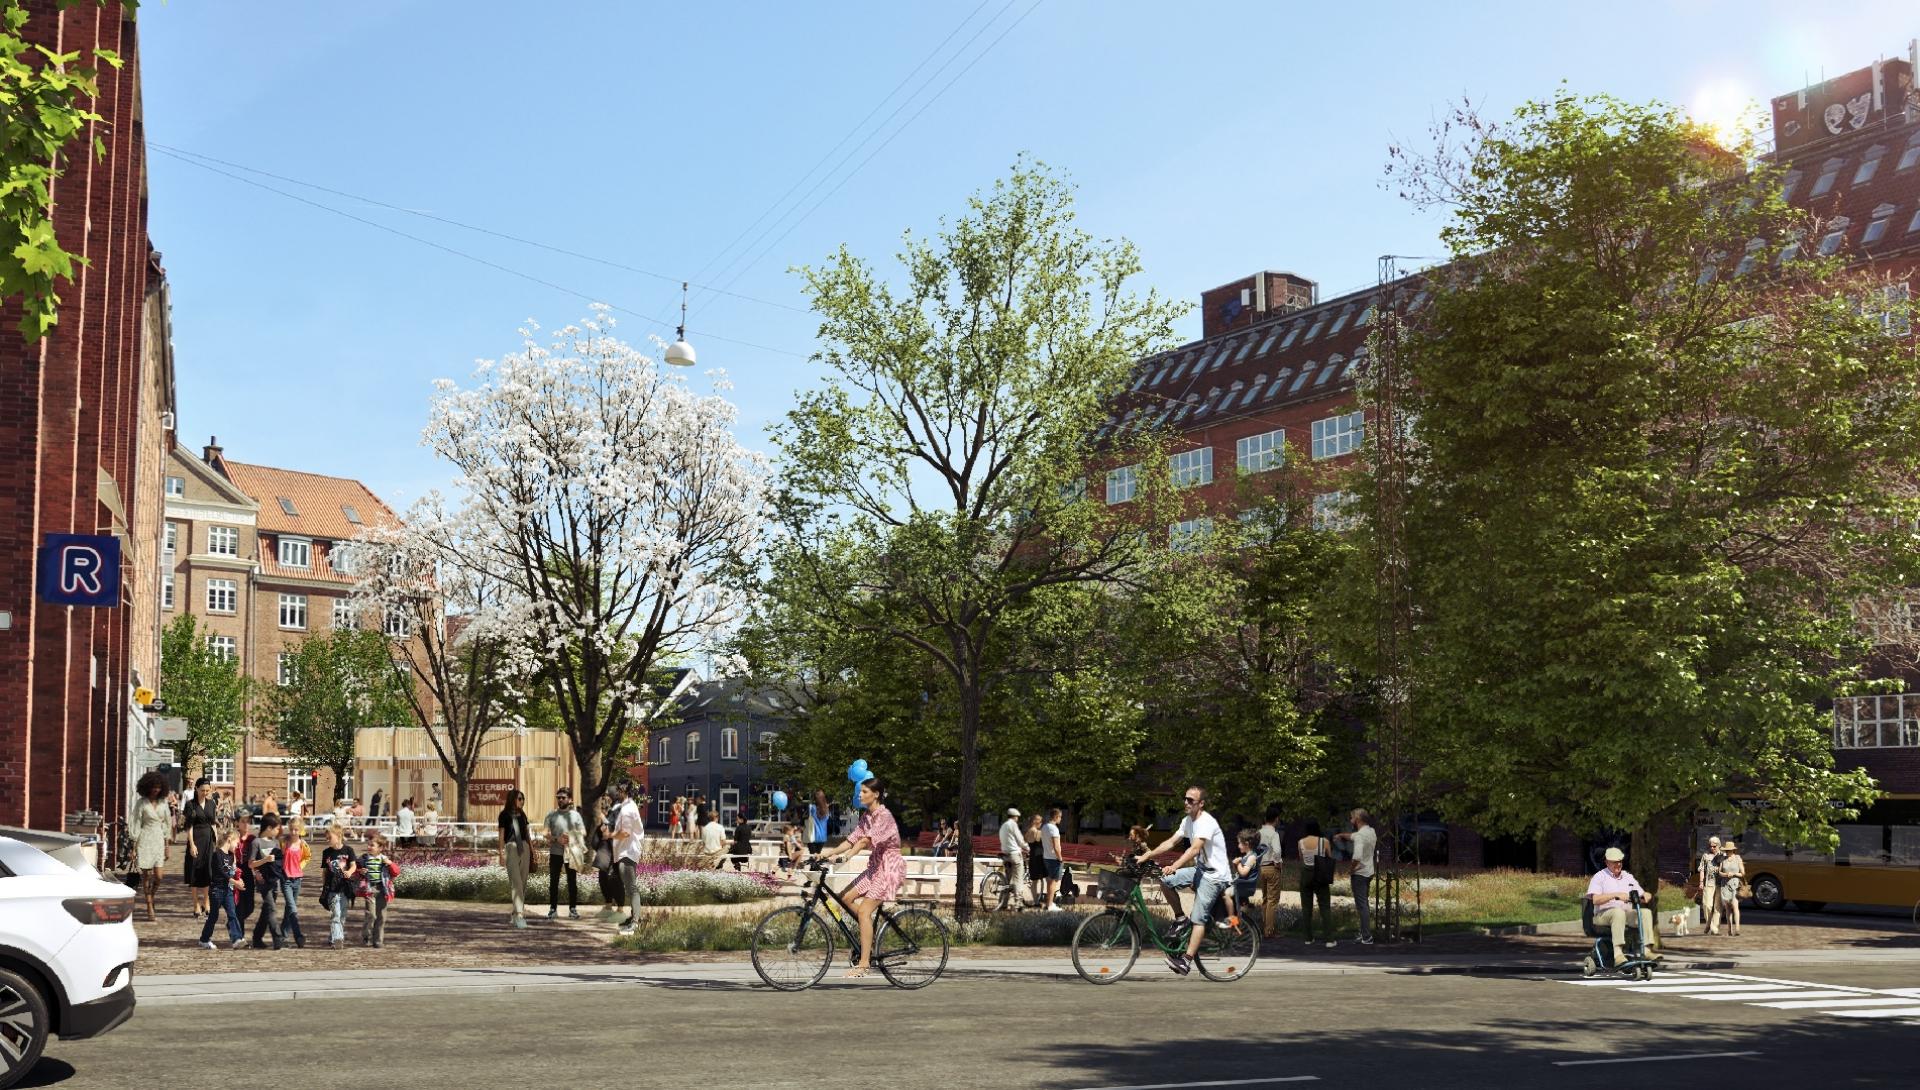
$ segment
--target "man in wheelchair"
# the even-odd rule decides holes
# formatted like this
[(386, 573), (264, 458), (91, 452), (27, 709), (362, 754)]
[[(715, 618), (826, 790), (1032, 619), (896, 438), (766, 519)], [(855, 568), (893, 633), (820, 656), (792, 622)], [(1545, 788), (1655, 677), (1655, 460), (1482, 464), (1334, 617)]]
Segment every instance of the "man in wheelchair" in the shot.
[[(1624, 852), (1616, 847), (1605, 850), (1605, 867), (1591, 878), (1586, 896), (1591, 906), (1591, 924), (1589, 932), (1602, 940), (1610, 936), (1611, 945), (1597, 952), (1604, 960), (1601, 968), (1622, 968), (1629, 962), (1655, 962), (1660, 956), (1653, 948), (1658, 942), (1655, 920), (1650, 908), (1651, 899), (1640, 886), (1631, 873), (1624, 870)], [(1631, 929), (1635, 940), (1629, 945), (1626, 934)]]

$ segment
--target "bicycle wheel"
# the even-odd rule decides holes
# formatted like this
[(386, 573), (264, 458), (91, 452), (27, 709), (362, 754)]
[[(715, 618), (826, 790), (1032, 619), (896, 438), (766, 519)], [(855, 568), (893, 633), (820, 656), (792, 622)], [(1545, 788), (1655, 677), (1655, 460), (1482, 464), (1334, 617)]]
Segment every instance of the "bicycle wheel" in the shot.
[(1140, 937), (1127, 913), (1112, 909), (1088, 917), (1076, 928), (1071, 947), (1072, 961), (1079, 975), (1093, 984), (1113, 984), (1124, 978), (1135, 964), (1141, 948)]
[(751, 962), (762, 980), (775, 989), (789, 991), (803, 990), (818, 982), (827, 971), (833, 954), (834, 944), (831, 927), (828, 922), (805, 906), (791, 906), (768, 913), (756, 926), (751, 947)]
[(1234, 917), (1230, 922), (1216, 920), (1208, 925), (1208, 933), (1195, 959), (1196, 966), (1207, 979), (1218, 981), (1238, 980), (1250, 972), (1258, 958), (1259, 936), (1246, 917)]
[(979, 911), (991, 913), (1006, 910), (1011, 898), (1011, 889), (1004, 874), (996, 870), (986, 875), (981, 881), (976, 906)]
[(941, 975), (948, 960), (949, 944), (946, 927), (933, 912), (923, 908), (909, 908), (897, 913), (883, 924), (876, 938), (874, 963), (892, 985), (905, 989), (917, 989), (930, 984)]

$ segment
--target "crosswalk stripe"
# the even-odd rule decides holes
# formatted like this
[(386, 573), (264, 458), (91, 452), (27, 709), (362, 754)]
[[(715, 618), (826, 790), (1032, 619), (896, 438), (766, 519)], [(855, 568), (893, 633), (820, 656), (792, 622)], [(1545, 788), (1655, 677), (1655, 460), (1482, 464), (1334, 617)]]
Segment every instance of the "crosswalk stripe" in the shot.
[(1777, 988), (1763, 991), (1732, 993), (1699, 994), (1689, 997), (1712, 1001), (1746, 1001), (1786, 999), (1792, 997), (1819, 997), (1838, 998), (1848, 996), (1855, 993), (1832, 991), (1811, 991), (1796, 989), (1783, 989)]
[(1920, 1006), (1911, 1006), (1906, 1008), (1892, 1009), (1866, 1010), (1838, 1010), (1831, 1012), (1840, 1017), (1861, 1018), (1884, 1018), (1911, 1017), (1920, 1018)]
[(1780, 1009), (1820, 1009), (1825, 1012), (1832, 1012), (1842, 1008), (1899, 1006), (1909, 1004), (1912, 999), (1895, 997), (1877, 998), (1866, 998), (1858, 997), (1841, 999), (1829, 998), (1807, 998), (1808, 995), (1819, 996), (1831, 996), (1839, 994), (1851, 995), (1855, 993), (1841, 993), (1824, 992), (1820, 993), (1805, 993), (1798, 999), (1790, 1001), (1755, 1003), (1759, 1006)]

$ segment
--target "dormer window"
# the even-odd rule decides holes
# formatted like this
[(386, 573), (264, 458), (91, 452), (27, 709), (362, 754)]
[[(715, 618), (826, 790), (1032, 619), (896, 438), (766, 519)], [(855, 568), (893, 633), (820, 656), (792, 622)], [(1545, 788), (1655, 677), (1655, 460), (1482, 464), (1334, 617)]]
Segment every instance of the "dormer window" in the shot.
[(1762, 258), (1765, 245), (1764, 240), (1756, 238), (1749, 241), (1744, 255), (1734, 271), (1736, 276), (1744, 275), (1751, 271), (1759, 262)]
[(1866, 246), (1879, 242), (1887, 231), (1896, 206), (1884, 202), (1872, 211), (1872, 218), (1861, 238), (1861, 245)]
[(1829, 222), (1828, 230), (1818, 245), (1817, 251), (1820, 256), (1830, 256), (1837, 253), (1844, 241), (1850, 222), (1846, 217), (1839, 217)]
[(1831, 190), (1844, 163), (1840, 158), (1828, 159), (1823, 165), (1822, 172), (1815, 182), (1809, 194), (1810, 199), (1822, 196)]
[(1796, 170), (1787, 173), (1783, 178), (1781, 191), (1782, 201), (1791, 202), (1794, 191), (1802, 179), (1801, 173)]
[(281, 536), (278, 541), (278, 561), (281, 566), (308, 569), (311, 565), (312, 544), (310, 539)]
[(1874, 145), (1868, 149), (1853, 179), (1853, 185), (1864, 184), (1872, 178), (1877, 171), (1880, 161), (1888, 149), (1880, 145)]
[(1911, 169), (1920, 163), (1920, 130), (1917, 130), (1910, 138), (1896, 166), (1896, 171), (1903, 171)]

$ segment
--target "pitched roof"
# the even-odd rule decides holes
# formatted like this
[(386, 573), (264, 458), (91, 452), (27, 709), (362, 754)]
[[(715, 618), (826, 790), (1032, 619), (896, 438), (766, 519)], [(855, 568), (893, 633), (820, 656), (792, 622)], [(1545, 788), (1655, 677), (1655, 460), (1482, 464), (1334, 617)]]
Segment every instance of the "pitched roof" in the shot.
[[(1798, 147), (1777, 161), (1787, 172), (1788, 200), (1810, 211), (1842, 236), (1833, 250), (1857, 260), (1877, 261), (1920, 251), (1920, 108), (1889, 112), (1885, 119), (1844, 135)], [(1871, 242), (1865, 237), (1877, 220), (1881, 222)], [(1809, 240), (1810, 247), (1822, 240)]]
[(351, 540), (367, 527), (398, 524), (398, 517), (376, 496), (357, 480), (222, 460), (234, 484), (258, 502), (257, 526), (260, 530), (336, 540)]

